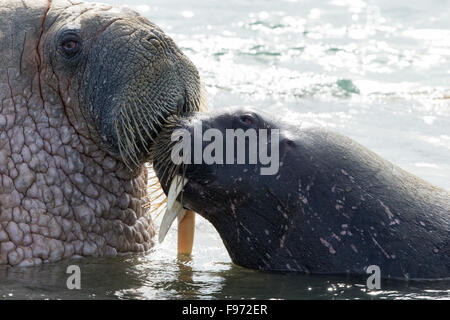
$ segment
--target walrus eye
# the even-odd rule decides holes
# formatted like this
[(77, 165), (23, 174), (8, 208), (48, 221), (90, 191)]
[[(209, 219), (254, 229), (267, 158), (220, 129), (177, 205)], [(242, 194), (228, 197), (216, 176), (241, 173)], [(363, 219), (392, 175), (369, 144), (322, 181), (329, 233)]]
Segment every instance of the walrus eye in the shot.
[(240, 118), (240, 120), (244, 123), (248, 125), (252, 125), (254, 124), (254, 120), (252, 116), (250, 115), (242, 115)]
[(80, 38), (77, 34), (73, 33), (66, 33), (61, 36), (61, 40), (59, 42), (60, 51), (62, 55), (69, 59), (74, 57), (81, 51), (82, 47), (82, 42)]
[(286, 142), (286, 143), (288, 146), (293, 147), (295, 146), (295, 143), (291, 140), (287, 139)]
[(66, 52), (70, 52), (75, 51), (78, 47), (79, 44), (77, 42), (73, 41), (68, 41), (63, 44), (63, 47)]

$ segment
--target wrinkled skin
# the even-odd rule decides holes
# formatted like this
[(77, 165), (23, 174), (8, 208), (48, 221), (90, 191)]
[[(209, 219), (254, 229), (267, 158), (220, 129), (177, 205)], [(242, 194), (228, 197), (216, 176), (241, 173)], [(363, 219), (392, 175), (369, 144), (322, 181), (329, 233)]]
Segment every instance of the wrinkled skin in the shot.
[[(204, 114), (196, 114), (176, 120), (160, 134), (155, 146), (163, 151), (169, 144), (171, 132), (178, 128), (187, 129), (193, 135), (195, 123), (201, 123), (204, 132), (208, 128), (218, 129), (225, 135), (225, 129), (279, 129), (279, 171), (274, 175), (260, 175), (261, 163), (253, 164), (189, 164), (177, 172), (189, 180), (178, 199), (186, 209), (194, 210), (212, 223), (219, 233), (234, 263), (248, 268), (273, 271), (327, 274), (366, 274), (366, 268), (371, 265), (379, 265), (382, 277), (404, 279), (433, 279), (450, 278), (450, 194), (401, 169), (354, 141), (335, 132), (320, 128), (304, 128), (252, 110), (233, 109)], [(167, 181), (164, 168), (167, 163), (156, 160), (154, 164), (158, 175), (163, 181)], [(210, 142), (203, 142), (203, 151)], [(226, 160), (227, 151), (224, 147), (223, 153)], [(248, 158), (249, 149), (247, 141), (246, 152)]]
[(120, 254), (145, 251), (152, 247), (154, 231), (149, 212), (145, 209), (147, 173), (144, 164), (149, 158), (149, 146), (160, 129), (160, 122), (169, 115), (200, 108), (201, 98), (198, 72), (192, 64), (158, 27), (134, 12), (105, 5), (41, 0), (18, 1), (0, 0), (0, 264), (27, 266), (78, 256), (114, 256)]

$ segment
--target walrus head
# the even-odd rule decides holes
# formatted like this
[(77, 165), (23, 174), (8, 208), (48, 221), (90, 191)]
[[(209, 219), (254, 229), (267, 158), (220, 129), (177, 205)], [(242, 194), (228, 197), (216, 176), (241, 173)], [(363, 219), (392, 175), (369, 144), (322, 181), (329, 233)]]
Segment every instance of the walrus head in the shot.
[(60, 7), (53, 5), (44, 22), (44, 29), (39, 45), (42, 51), (41, 65), (49, 66), (44, 74), (47, 82), (55, 84), (67, 112), (74, 112), (70, 117), (80, 133), (95, 139), (113, 155), (119, 157), (130, 167), (148, 160), (151, 143), (158, 133), (165, 118), (170, 115), (199, 110), (202, 105), (200, 79), (197, 69), (175, 44), (159, 27), (131, 10), (111, 8), (105, 5), (85, 4), (81, 6)]
[[(292, 151), (295, 147), (288, 130), (280, 130), (258, 112), (250, 108), (232, 108), (208, 113), (193, 113), (185, 117), (170, 117), (153, 147), (154, 167), (168, 198), (167, 209), (160, 226), (159, 238), (161, 242), (175, 218), (183, 214), (185, 210), (195, 211), (211, 222), (219, 233), (234, 263), (246, 267), (257, 269), (283, 270), (277, 264), (277, 259), (267, 259), (267, 255), (275, 257), (285, 253), (279, 242), (269, 240), (277, 238), (281, 239), (285, 233), (286, 220), (275, 193), (269, 193), (277, 176), (278, 157), (292, 157)], [(270, 162), (263, 164), (257, 156), (255, 162), (250, 161), (261, 149), (262, 140), (250, 142), (249, 135), (243, 140), (236, 138), (230, 143), (235, 151), (243, 147), (244, 152), (241, 164), (237, 164), (239, 156), (237, 152), (233, 152), (226, 143), (216, 145), (213, 152), (211, 146), (222, 138), (230, 142), (226, 130), (241, 130), (245, 132), (249, 129), (254, 129), (257, 135), (260, 129), (267, 133), (264, 145), (269, 147)], [(205, 157), (209, 151), (222, 163), (214, 163), (199, 157)], [(186, 139), (186, 135), (190, 137), (185, 149), (181, 150), (178, 138)], [(288, 189), (295, 189), (298, 182), (294, 179), (282, 187)], [(177, 163), (173, 158), (179, 154), (186, 157), (184, 163)], [(268, 174), (260, 175), (262, 167), (269, 170)], [(256, 142), (258, 149), (249, 145)], [(272, 145), (279, 147), (276, 152)], [(289, 172), (293, 177), (297, 173)], [(201, 131), (204, 135), (196, 135)], [(231, 159), (234, 163), (227, 163)]]

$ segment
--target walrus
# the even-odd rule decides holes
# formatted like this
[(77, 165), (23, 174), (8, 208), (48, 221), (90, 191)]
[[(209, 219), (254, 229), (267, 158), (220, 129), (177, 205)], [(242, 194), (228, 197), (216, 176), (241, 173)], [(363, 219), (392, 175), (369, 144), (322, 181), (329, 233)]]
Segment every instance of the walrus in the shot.
[[(195, 211), (211, 222), (220, 235), (233, 262), (246, 268), (283, 272), (299, 272), (315, 274), (338, 274), (367, 275), (367, 266), (379, 266), (382, 278), (407, 279), (444, 279), (450, 277), (450, 195), (448, 191), (433, 185), (405, 171), (346, 136), (325, 128), (305, 127), (250, 108), (218, 110), (207, 114), (193, 113), (185, 117), (171, 117), (153, 146), (158, 159), (154, 164), (157, 174), (168, 197), (168, 209), (163, 220), (160, 241), (180, 207)], [(277, 142), (271, 135), (267, 140), (268, 151), (271, 144), (278, 143), (279, 169), (273, 174), (261, 174), (261, 168), (268, 165), (259, 160), (252, 164), (248, 161), (251, 157), (249, 137), (244, 136), (245, 163), (218, 161), (208, 164), (204, 161), (195, 161), (195, 141), (199, 141), (200, 154), (208, 149), (213, 154), (223, 154), (223, 159), (228, 159), (229, 149), (224, 146), (211, 151), (212, 135), (197, 139), (194, 128), (200, 128), (203, 133), (209, 128), (225, 135), (226, 130), (266, 129), (268, 133), (278, 132)], [(188, 143), (189, 150), (177, 149), (185, 136), (177, 134), (180, 129), (195, 137)], [(238, 138), (232, 136), (231, 159), (236, 160)], [(183, 163), (173, 162), (173, 154), (187, 156)]]
[(156, 25), (132, 10), (107, 5), (65, 0), (0, 0), (0, 265), (29, 266), (79, 256), (108, 256), (149, 250), (153, 245), (154, 226), (147, 207), (147, 164), (151, 146), (166, 118), (171, 115), (201, 110), (204, 105), (199, 74), (196, 68), (169, 37)]

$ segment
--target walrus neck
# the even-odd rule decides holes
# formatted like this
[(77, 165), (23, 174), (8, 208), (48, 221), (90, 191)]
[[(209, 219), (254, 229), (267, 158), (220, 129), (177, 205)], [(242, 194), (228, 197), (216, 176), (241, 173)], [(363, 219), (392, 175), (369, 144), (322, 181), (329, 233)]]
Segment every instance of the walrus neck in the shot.
[(130, 171), (123, 163), (109, 155), (86, 136), (80, 135), (71, 124), (58, 100), (42, 102), (39, 93), (33, 94), (4, 97), (0, 115), (0, 264), (23, 265), (34, 265), (48, 261), (55, 261), (76, 255), (93, 256), (116, 255), (120, 253), (147, 251), (152, 245), (153, 228), (151, 219), (143, 205), (146, 201), (147, 170), (143, 167)]

